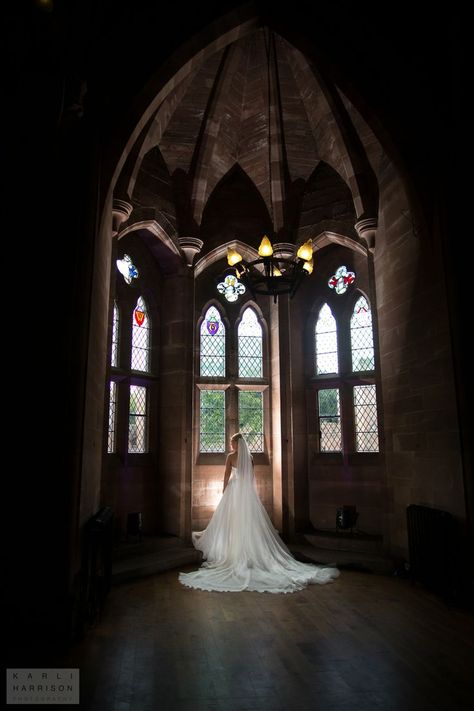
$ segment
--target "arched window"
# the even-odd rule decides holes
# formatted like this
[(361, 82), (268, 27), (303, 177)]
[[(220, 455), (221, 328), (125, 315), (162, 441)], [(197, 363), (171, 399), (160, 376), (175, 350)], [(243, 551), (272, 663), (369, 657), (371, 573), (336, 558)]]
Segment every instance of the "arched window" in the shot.
[(116, 301), (114, 301), (113, 314), (112, 340), (111, 359), (111, 366), (116, 367), (118, 366), (119, 354), (119, 339), (120, 317), (119, 309)]
[(224, 323), (222, 322), (221, 315), (216, 307), (210, 306), (207, 310), (201, 325), (200, 332), (200, 375), (206, 377), (225, 377), (226, 373), (225, 362), (226, 333)]
[(150, 368), (150, 328), (146, 305), (144, 299), (140, 296), (133, 312), (132, 323), (132, 340), (131, 363), (131, 369), (135, 371), (149, 372)]
[(315, 347), (316, 361), (315, 366), (317, 375), (332, 373), (338, 373), (337, 328), (336, 323), (330, 308), (326, 302), (320, 309), (315, 328)]
[(355, 304), (350, 323), (351, 341), (352, 367), (353, 372), (367, 371), (374, 370), (375, 365), (374, 360), (374, 345), (373, 340), (372, 317), (369, 303), (365, 296), (360, 296)]
[(238, 328), (238, 372), (240, 378), (263, 378), (262, 342), (262, 329), (256, 313), (251, 307), (247, 307), (243, 313), (242, 319)]

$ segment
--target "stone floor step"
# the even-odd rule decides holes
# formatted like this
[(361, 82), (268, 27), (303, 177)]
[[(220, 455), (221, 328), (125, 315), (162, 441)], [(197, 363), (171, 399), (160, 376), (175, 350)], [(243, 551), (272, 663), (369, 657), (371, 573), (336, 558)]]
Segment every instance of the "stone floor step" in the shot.
[(395, 572), (396, 566), (393, 560), (386, 556), (376, 553), (334, 549), (328, 549), (317, 547), (308, 543), (290, 543), (288, 547), (295, 558), (302, 561), (322, 565), (335, 566), (341, 569), (354, 570), (390, 575)]

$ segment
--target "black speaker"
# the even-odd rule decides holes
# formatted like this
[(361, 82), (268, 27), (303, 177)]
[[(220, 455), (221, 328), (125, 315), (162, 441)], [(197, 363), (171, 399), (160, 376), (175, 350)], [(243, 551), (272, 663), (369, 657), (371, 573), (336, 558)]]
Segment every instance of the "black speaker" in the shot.
[(337, 509), (336, 518), (336, 528), (345, 530), (347, 529), (351, 529), (355, 526), (357, 519), (359, 515), (357, 511), (355, 506), (351, 505), (345, 505)]

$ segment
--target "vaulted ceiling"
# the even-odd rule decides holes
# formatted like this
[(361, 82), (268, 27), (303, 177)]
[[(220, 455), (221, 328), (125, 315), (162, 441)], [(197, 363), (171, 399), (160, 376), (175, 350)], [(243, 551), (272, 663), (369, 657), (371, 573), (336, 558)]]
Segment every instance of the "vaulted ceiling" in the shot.
[(206, 210), (225, 182), (239, 170), (258, 193), (263, 209), (275, 233), (287, 241), (296, 241), (298, 229), (308, 222), (308, 212), (326, 202), (328, 208), (319, 212), (324, 216), (344, 218), (349, 232), (356, 220), (366, 216), (377, 217), (377, 183), (368, 159), (337, 87), (326, 83), (302, 53), (281, 37), (262, 27), (215, 52), (178, 83), (156, 111), (143, 135), (127, 189), (137, 216), (152, 209), (174, 226), (178, 235), (196, 236), (207, 241), (201, 229)]

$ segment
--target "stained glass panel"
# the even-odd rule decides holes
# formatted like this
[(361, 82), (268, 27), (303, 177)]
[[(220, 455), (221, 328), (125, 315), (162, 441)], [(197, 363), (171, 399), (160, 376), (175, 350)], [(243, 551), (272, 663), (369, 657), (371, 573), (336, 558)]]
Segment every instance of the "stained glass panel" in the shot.
[(113, 317), (112, 338), (111, 361), (111, 366), (116, 367), (118, 366), (119, 340), (119, 311), (117, 303), (114, 300)]
[(206, 313), (200, 329), (200, 372), (201, 376), (214, 377), (225, 377), (225, 326), (221, 319), (219, 311), (213, 306), (210, 306)]
[(356, 451), (361, 452), (378, 452), (379, 448), (377, 410), (376, 393), (376, 384), (371, 385), (354, 386), (354, 404), (356, 447)]
[(351, 339), (352, 361), (352, 371), (356, 372), (373, 370), (375, 366), (374, 355), (372, 320), (370, 305), (365, 297), (361, 296), (355, 304), (353, 313), (351, 319)]
[(328, 305), (325, 304), (321, 307), (315, 329), (316, 374), (338, 373), (337, 331), (336, 322)]
[(128, 446), (129, 453), (145, 453), (147, 450), (147, 388), (143, 386), (130, 385), (130, 392), (129, 419)]
[(252, 308), (248, 307), (244, 312), (238, 330), (239, 368), (239, 377), (244, 378), (263, 378), (262, 346), (262, 329), (255, 312)]
[(320, 446), (320, 452), (338, 452), (342, 451), (342, 437), (340, 411), (340, 398), (338, 389), (326, 389), (318, 391), (318, 403)]
[(263, 415), (263, 393), (251, 391), (239, 391), (239, 429), (245, 437), (251, 452), (264, 452)]
[(131, 366), (133, 371), (149, 372), (150, 368), (150, 328), (146, 305), (143, 298), (139, 297), (135, 308), (133, 312), (132, 323), (132, 343)]
[(115, 381), (110, 381), (109, 386), (109, 406), (108, 429), (108, 453), (114, 453), (116, 448), (116, 418), (117, 396), (117, 385)]
[(200, 393), (200, 452), (204, 453), (213, 452), (225, 452), (225, 391), (203, 390)]

